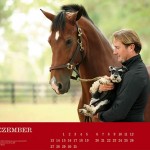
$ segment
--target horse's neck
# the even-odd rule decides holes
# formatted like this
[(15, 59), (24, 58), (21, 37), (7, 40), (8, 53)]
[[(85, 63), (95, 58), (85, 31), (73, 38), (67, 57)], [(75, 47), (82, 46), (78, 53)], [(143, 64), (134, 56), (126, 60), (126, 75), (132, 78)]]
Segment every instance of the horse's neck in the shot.
[(84, 29), (84, 33), (86, 37), (87, 41), (87, 44), (85, 45), (88, 45), (85, 50), (86, 51), (86, 55), (84, 60), (81, 66), (80, 73), (81, 71), (81, 77), (86, 78), (92, 78), (98, 76), (105, 75), (109, 73), (108, 70), (108, 66), (111, 65), (117, 65), (116, 61), (113, 55), (111, 47), (109, 43), (105, 37), (98, 30), (94, 25), (89, 26), (89, 29)]

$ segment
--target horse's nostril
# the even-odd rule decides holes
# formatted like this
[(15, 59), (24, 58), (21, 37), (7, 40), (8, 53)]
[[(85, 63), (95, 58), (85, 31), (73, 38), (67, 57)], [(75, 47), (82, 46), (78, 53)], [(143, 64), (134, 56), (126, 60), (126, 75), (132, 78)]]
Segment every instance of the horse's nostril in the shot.
[(60, 83), (57, 84), (59, 90), (63, 89), (62, 88), (62, 84)]

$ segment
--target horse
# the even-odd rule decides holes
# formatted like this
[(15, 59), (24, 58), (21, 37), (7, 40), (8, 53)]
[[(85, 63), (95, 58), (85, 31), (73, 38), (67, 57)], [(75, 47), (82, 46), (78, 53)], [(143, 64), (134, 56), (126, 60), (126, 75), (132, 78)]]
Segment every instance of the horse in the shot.
[[(112, 46), (104, 35), (96, 26), (90, 18), (87, 13), (83, 6), (75, 5), (63, 5), (61, 11), (56, 15), (50, 13), (41, 9), (42, 13), (52, 22), (51, 29), (51, 33), (48, 39), (52, 49), (52, 61), (50, 69), (51, 74), (50, 75), (50, 83), (54, 91), (58, 94), (63, 94), (68, 92), (70, 88), (70, 79), (76, 79), (79, 77), (82, 79), (92, 79), (87, 82), (81, 81), (82, 92), (77, 109), (78, 114), (80, 122), (85, 122), (85, 116), (79, 113), (79, 109), (83, 108), (83, 104), (89, 104), (91, 96), (89, 90), (92, 84), (95, 77), (100, 76), (109, 75), (108, 69), (110, 65), (119, 67), (121, 65), (113, 54)], [(98, 119), (93, 118), (92, 121), (94, 122), (98, 122)], [(72, 76), (74, 70), (76, 74), (76, 77)]]

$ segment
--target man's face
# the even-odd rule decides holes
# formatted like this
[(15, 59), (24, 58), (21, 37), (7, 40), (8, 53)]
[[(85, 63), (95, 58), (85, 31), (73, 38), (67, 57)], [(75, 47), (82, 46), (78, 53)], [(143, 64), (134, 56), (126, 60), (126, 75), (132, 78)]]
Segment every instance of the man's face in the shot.
[(130, 57), (130, 46), (126, 47), (122, 42), (114, 38), (113, 40), (113, 44), (114, 48), (113, 54), (116, 55), (119, 62), (122, 63), (129, 59)]

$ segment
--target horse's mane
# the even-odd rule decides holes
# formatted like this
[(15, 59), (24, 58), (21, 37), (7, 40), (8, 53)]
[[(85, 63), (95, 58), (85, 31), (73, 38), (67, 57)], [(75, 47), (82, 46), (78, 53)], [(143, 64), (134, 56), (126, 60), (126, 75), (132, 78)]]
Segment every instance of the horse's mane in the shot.
[(66, 13), (67, 12), (75, 12), (80, 10), (81, 12), (82, 10), (82, 16), (83, 16), (89, 20), (93, 23), (89, 16), (88, 15), (85, 9), (82, 5), (72, 4), (70, 5), (63, 5), (61, 8), (62, 11), (59, 13), (58, 14), (55, 18), (52, 25), (52, 31), (57, 30), (64, 30), (66, 22), (66, 17), (65, 19)]
[(92, 21), (88, 15), (87, 11), (85, 9), (82, 5), (72, 4), (70, 5), (63, 5), (61, 8), (61, 9), (66, 11), (66, 12), (70, 11), (69, 12), (73, 11), (74, 12), (81, 10), (82, 10), (82, 16), (83, 16), (92, 22)]

